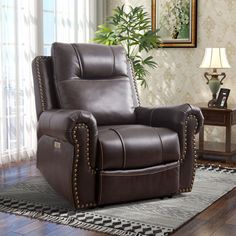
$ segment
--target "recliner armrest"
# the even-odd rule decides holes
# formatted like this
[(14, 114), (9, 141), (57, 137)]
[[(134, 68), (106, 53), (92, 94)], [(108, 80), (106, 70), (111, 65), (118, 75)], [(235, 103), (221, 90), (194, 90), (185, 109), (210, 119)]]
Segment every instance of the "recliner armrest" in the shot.
[(179, 192), (187, 192), (191, 191), (193, 184), (195, 174), (196, 160), (195, 160), (197, 156), (195, 140), (195, 134), (199, 132), (203, 124), (204, 119), (201, 110), (197, 107), (192, 106), (188, 104), (182, 104), (184, 105), (161, 107), (152, 109), (148, 108), (140, 107), (136, 108), (136, 114), (137, 122), (146, 125), (157, 127), (165, 127), (173, 130), (178, 133), (181, 155), (179, 160), (180, 162), (180, 167)]
[(90, 133), (92, 133), (94, 137), (97, 136), (97, 127), (96, 120), (92, 114), (90, 112), (81, 110), (72, 110), (61, 109), (57, 110), (53, 110), (45, 111), (40, 115), (38, 126), (38, 137), (39, 139), (42, 135), (46, 135), (50, 136), (66, 141), (68, 141), (73, 144), (74, 143), (73, 136), (73, 129), (77, 124), (82, 123), (87, 125), (90, 131)]
[[(61, 109), (59, 110), (52, 110), (42, 112), (39, 119), (38, 131), (39, 143), (38, 141), (37, 162), (38, 168), (47, 176), (47, 180), (53, 184), (52, 186), (60, 193), (73, 203), (76, 208), (92, 207), (96, 205), (96, 162), (97, 132), (97, 126), (95, 118), (90, 112), (81, 110), (71, 110)], [(59, 152), (55, 148), (55, 140), (61, 143)], [(54, 180), (58, 177), (58, 181)], [(67, 186), (66, 191), (64, 186)], [(69, 187), (68, 184), (72, 184)]]
[(203, 124), (204, 119), (201, 110), (197, 107), (192, 106), (188, 104), (184, 104), (177, 106), (169, 106), (156, 108), (152, 108), (138, 107), (135, 109), (137, 122), (141, 124), (156, 127), (163, 127), (168, 128), (178, 133), (180, 146), (181, 156), (180, 160), (184, 160), (186, 156), (187, 150), (191, 148), (192, 142), (194, 138), (194, 134), (198, 133)]
[(179, 133), (182, 129), (185, 124), (187, 118), (191, 115), (196, 117), (197, 121), (198, 124), (196, 129), (195, 132), (198, 133), (203, 124), (204, 119), (201, 110), (197, 107), (187, 104), (182, 104), (184, 105), (174, 106), (170, 106), (154, 108), (138, 107), (135, 110), (137, 121), (137, 123), (139, 123), (151, 126), (158, 127), (164, 127), (169, 128)]

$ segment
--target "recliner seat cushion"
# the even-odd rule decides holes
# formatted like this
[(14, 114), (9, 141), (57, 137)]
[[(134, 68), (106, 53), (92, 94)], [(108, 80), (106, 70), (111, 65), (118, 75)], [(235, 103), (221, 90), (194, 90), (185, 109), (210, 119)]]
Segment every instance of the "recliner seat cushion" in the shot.
[(97, 165), (100, 170), (116, 170), (140, 168), (150, 167), (156, 165), (177, 161), (180, 156), (180, 151), (178, 135), (176, 132), (166, 128), (158, 128), (141, 125), (120, 125), (116, 126), (100, 126), (98, 132), (98, 147), (99, 155), (97, 159)]

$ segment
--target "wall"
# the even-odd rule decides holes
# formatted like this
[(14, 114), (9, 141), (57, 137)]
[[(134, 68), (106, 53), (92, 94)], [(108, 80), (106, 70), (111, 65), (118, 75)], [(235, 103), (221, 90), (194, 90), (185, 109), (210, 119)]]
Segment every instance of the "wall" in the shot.
[[(193, 104), (201, 102), (208, 102), (211, 98), (211, 93), (203, 76), (205, 69), (198, 69), (204, 54), (205, 47), (226, 47), (228, 58), (232, 68), (225, 70), (227, 75), (223, 87), (231, 89), (230, 97), (228, 102), (236, 104), (236, 17), (236, 0), (198, 0), (198, 35), (197, 40), (198, 44), (197, 48), (170, 48), (153, 50), (152, 54), (159, 66), (158, 69), (151, 70), (148, 81), (149, 89), (140, 89), (141, 101), (143, 105), (153, 106), (178, 104), (187, 102)], [(136, 6), (143, 5), (147, 11), (151, 14), (151, 0), (107, 0), (107, 14), (111, 16), (113, 8), (124, 3)], [(221, 127), (213, 129), (207, 129), (208, 139), (213, 137), (217, 140), (224, 140), (224, 133)], [(234, 137), (236, 143), (236, 134)]]

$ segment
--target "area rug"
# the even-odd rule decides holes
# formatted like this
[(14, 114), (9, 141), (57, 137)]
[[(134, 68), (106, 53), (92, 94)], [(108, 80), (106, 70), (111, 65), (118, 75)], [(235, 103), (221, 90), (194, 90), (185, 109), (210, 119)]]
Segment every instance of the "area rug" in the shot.
[(70, 207), (68, 203), (56, 194), (41, 176), (32, 177), (25, 181), (9, 187), (0, 189), (0, 211), (27, 216), (41, 220), (44, 220), (56, 223), (63, 224), (115, 235), (133, 236), (136, 235), (155, 235), (159, 236), (169, 235), (174, 231), (213, 203), (236, 186), (236, 169), (215, 168), (210, 166), (199, 166), (196, 172), (196, 176), (192, 192), (180, 194), (171, 198), (142, 201), (126, 204), (109, 206), (92, 210), (76, 211)]

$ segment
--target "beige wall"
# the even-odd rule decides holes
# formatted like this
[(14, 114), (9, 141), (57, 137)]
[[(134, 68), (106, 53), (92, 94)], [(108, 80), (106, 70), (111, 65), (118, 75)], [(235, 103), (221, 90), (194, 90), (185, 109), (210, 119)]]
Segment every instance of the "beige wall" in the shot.
[[(199, 69), (200, 64), (206, 47), (226, 47), (229, 60), (232, 68), (225, 70), (227, 75), (223, 87), (230, 88), (231, 90), (229, 102), (236, 104), (236, 17), (236, 0), (198, 0), (198, 44), (197, 48), (184, 48), (174, 49), (172, 48), (153, 50), (152, 54), (159, 65), (158, 69), (152, 70), (148, 81), (149, 89), (140, 89), (141, 99), (142, 104), (151, 106), (162, 105), (178, 104), (187, 102), (192, 104), (196, 103), (209, 101), (211, 97), (211, 93), (203, 76), (205, 69)], [(113, 8), (124, 3), (129, 4), (134, 6), (143, 5), (151, 15), (151, 0), (107, 0), (107, 14), (111, 16)], [(207, 129), (208, 137), (213, 137), (218, 140), (224, 138), (223, 132), (218, 129)], [(236, 135), (234, 135), (235, 141), (236, 144)]]

